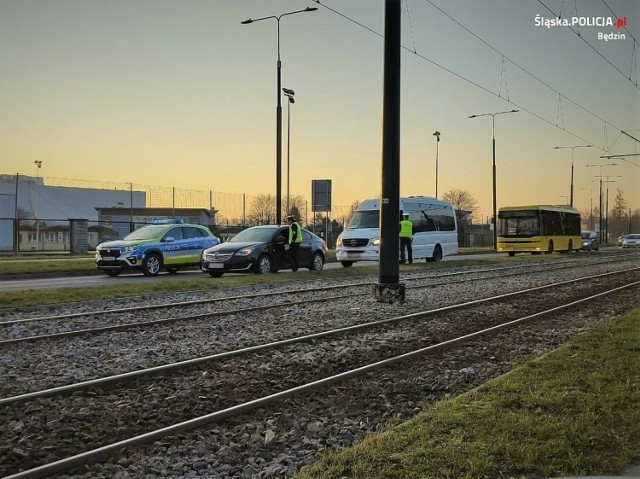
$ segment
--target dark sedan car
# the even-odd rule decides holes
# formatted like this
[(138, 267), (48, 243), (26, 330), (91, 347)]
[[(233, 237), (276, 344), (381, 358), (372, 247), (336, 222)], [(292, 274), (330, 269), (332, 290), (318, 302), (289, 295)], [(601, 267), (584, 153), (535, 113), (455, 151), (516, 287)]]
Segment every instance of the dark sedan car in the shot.
[[(287, 250), (288, 226), (269, 225), (252, 227), (241, 232), (228, 241), (203, 251), (201, 265), (202, 270), (208, 273), (213, 277), (220, 277), (225, 273), (234, 273), (252, 272), (259, 274), (267, 274), (283, 269), (291, 269)], [(302, 229), (303, 240), (298, 251), (298, 262), (300, 266), (312, 270), (321, 270), (326, 260), (326, 246), (323, 240), (314, 234)]]

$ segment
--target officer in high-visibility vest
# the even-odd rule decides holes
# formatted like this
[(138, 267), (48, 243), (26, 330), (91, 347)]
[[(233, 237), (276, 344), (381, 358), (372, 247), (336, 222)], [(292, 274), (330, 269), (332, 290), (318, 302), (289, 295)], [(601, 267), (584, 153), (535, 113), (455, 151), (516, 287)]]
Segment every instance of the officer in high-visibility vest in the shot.
[(408, 263), (412, 264), (413, 260), (412, 255), (412, 238), (414, 233), (414, 229), (413, 224), (409, 219), (409, 213), (402, 213), (402, 219), (400, 222), (400, 230), (399, 234), (400, 240), (400, 264), (405, 264), (405, 247), (407, 251), (407, 255)]
[(295, 221), (295, 217), (292, 215), (285, 217), (289, 223), (289, 232), (288, 236), (289, 252), (289, 259), (291, 268), (295, 273), (298, 269), (298, 253), (300, 245), (303, 239), (302, 230), (299, 224)]

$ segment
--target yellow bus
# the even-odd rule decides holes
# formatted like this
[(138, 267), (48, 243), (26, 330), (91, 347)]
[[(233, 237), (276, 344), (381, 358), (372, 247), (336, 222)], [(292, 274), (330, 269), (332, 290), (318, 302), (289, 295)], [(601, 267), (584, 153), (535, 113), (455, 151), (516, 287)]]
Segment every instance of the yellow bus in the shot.
[(497, 251), (502, 252), (507, 252), (511, 257), (520, 252), (526, 252), (534, 254), (550, 253), (554, 251), (569, 252), (581, 249), (581, 222), (579, 210), (569, 206), (533, 205), (530, 206), (506, 207), (500, 208), (498, 216), (498, 236)]

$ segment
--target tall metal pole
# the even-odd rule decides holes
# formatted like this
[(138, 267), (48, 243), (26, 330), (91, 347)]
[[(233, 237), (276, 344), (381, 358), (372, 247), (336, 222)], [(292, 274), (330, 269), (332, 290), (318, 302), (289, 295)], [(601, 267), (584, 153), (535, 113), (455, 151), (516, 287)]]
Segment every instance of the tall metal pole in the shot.
[(401, 84), (400, 80), (401, 48), (400, 36), (401, 32), (401, 0), (385, 0), (384, 65), (383, 100), (382, 182), (380, 206), (380, 254), (378, 283), (373, 285), (373, 295), (376, 300), (387, 303), (404, 302), (405, 296), (404, 284), (399, 284), (399, 217), (400, 201), (399, 197), (400, 177), (400, 102)]
[(571, 149), (571, 168), (570, 189), (570, 206), (574, 207), (574, 150), (577, 148), (591, 148), (593, 145), (578, 145), (574, 146), (557, 146), (553, 149)]
[(570, 206), (573, 207), (574, 197), (574, 148), (572, 148), (571, 151), (571, 173), (570, 194)]
[(133, 185), (134, 184), (130, 183), (130, 232), (134, 232), (133, 208)]
[(281, 196), (282, 157), (282, 118), (281, 95), (281, 69), (280, 46), (280, 16), (277, 19), (277, 96), (276, 119), (276, 224), (279, 225), (282, 223), (281, 212), (282, 200)]
[(603, 204), (602, 191), (602, 177), (600, 177), (599, 194), (599, 242), (603, 244), (603, 221), (602, 208)]
[(437, 142), (436, 158), (435, 169), (435, 197), (437, 200), (438, 196), (438, 177), (439, 155), (439, 149), (440, 135), (441, 135), (439, 131), (435, 131), (432, 136), (436, 136)]
[(599, 233), (598, 238), (600, 243), (604, 243), (604, 239), (603, 220), (603, 211), (602, 213), (603, 205), (602, 177), (602, 166), (617, 166), (617, 163), (609, 163), (607, 164), (596, 164), (584, 165), (587, 167), (598, 167), (600, 174), (595, 177), (599, 177), (600, 181), (599, 200)]
[(277, 23), (277, 95), (276, 118), (276, 224), (282, 224), (281, 212), (282, 206), (282, 187), (281, 183), (282, 179), (282, 120), (281, 91), (281, 67), (280, 44), (280, 21), (282, 17), (298, 13), (316, 11), (317, 7), (307, 7), (306, 9), (284, 13), (278, 16), (271, 16), (255, 19), (249, 19), (241, 22), (241, 24), (248, 24), (267, 19), (275, 19)]
[(288, 122), (287, 145), (287, 185), (286, 212), (288, 216), (290, 213), (290, 135), (290, 112), (291, 104), (295, 102), (294, 97), (295, 93), (292, 89), (282, 88), (283, 92), (288, 99)]
[(19, 229), (18, 206), (18, 197), (19, 189), (18, 191), (19, 179), (19, 173), (16, 173), (15, 195), (14, 208), (14, 242), (13, 249), (15, 255), (19, 252)]
[(42, 164), (42, 160), (35, 160), (34, 163), (37, 167), (36, 190), (36, 241), (37, 249), (40, 249), (40, 238), (39, 225), (40, 221), (39, 204), (39, 172)]
[(520, 110), (514, 109), (515, 110), (501, 112), (480, 114), (475, 114), (468, 117), (469, 118), (475, 118), (483, 116), (492, 116), (492, 175), (492, 189), (493, 203), (492, 207), (493, 213), (493, 247), (494, 251), (497, 251), (497, 230), (498, 226), (497, 219), (497, 195), (496, 160), (496, 151), (495, 128), (495, 116), (497, 115), (517, 112)]
[(493, 162), (492, 170), (493, 182), (492, 192), (493, 194), (493, 203), (492, 201), (493, 208), (492, 212), (493, 218), (493, 247), (494, 251), (497, 251), (497, 230), (498, 226), (497, 219), (497, 190), (496, 163), (496, 152), (495, 129), (495, 113), (492, 117), (492, 140)]
[(290, 213), (290, 115), (291, 99), (289, 99), (288, 104), (288, 112), (287, 145), (287, 187), (286, 208), (286, 214), (289, 215)]

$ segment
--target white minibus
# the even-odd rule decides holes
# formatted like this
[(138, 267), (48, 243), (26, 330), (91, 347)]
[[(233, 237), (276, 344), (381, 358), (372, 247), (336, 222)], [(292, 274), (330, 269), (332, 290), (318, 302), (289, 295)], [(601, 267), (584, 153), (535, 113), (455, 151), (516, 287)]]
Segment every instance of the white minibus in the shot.
[[(450, 203), (430, 197), (417, 196), (413, 197), (400, 198), (400, 208), (403, 213), (407, 213), (414, 226), (414, 234), (412, 246), (414, 260), (423, 259), (427, 261), (440, 261), (443, 256), (456, 254), (458, 250), (457, 225), (454, 209)], [(336, 257), (345, 268), (359, 261), (378, 261), (380, 236), (379, 228), (380, 216), (380, 199), (370, 199), (364, 201), (359, 205), (347, 227), (338, 237), (336, 248)], [(400, 222), (400, 210), (397, 217)]]

